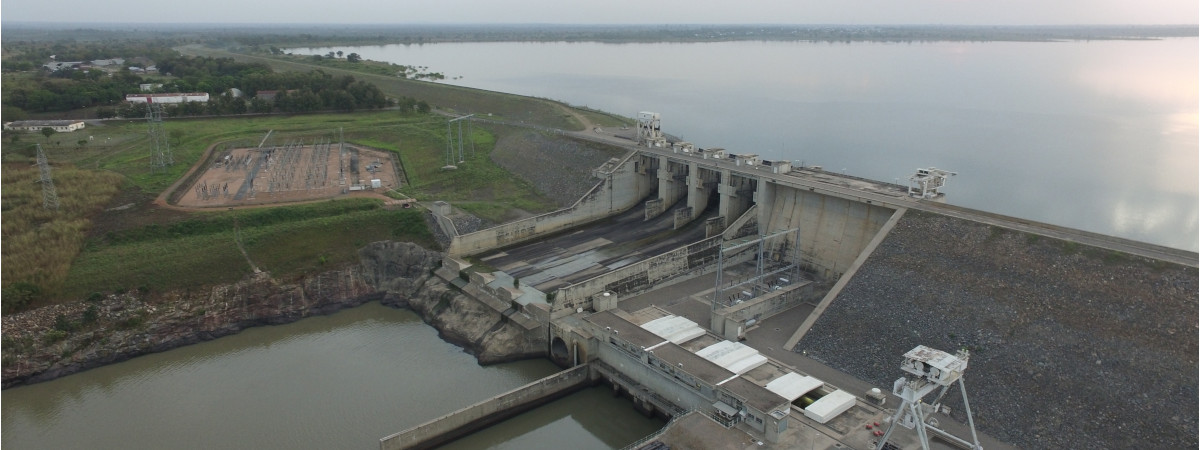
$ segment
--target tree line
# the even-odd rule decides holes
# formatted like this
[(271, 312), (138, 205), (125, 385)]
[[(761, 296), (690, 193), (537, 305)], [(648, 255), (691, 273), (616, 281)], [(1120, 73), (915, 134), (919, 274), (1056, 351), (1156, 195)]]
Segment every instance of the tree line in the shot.
[[(253, 113), (288, 112), (307, 112), (325, 110), (349, 111), (389, 107), (399, 104), (406, 111), (426, 112), (431, 108), (423, 101), (403, 98), (398, 101), (388, 98), (374, 85), (348, 75), (334, 76), (319, 70), (307, 72), (275, 72), (266, 64), (240, 62), (227, 58), (192, 57), (168, 55), (156, 62), (161, 78), (139, 76), (124, 68), (109, 75), (99, 70), (83, 71), (67, 69), (47, 73), (39, 69), (21, 79), (8, 76), (16, 82), (5, 82), (2, 101), (6, 120), (22, 119), (29, 112), (55, 112), (94, 107), (96, 118), (144, 117), (147, 105), (124, 102), (126, 94), (141, 93), (140, 84), (152, 82), (163, 85), (155, 91), (166, 92), (209, 93), (209, 102), (190, 102), (167, 106), (167, 115), (174, 116), (218, 115)], [(264, 91), (277, 91), (272, 95), (258, 95)]]

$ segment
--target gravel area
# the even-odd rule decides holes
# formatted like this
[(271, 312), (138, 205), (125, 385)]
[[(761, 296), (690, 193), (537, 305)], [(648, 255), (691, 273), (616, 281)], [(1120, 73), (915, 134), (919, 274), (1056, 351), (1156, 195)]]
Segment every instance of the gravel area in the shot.
[(423, 216), (426, 223), (433, 235), (435, 241), (443, 251), (449, 248), (451, 241), (451, 237), (444, 232), (439, 225), (431, 212), (428, 212)]
[[(495, 226), (496, 224), (484, 219), (480, 218), (458, 208), (454, 208), (452, 213), (448, 217), (453, 224), (459, 235), (464, 235)], [(439, 244), (442, 250), (449, 248), (451, 242), (451, 238), (439, 225), (432, 213), (427, 213), (424, 218), (427, 224), (433, 233), (435, 241)]]
[[(877, 385), (888, 386), (903, 374), (898, 367), (903, 354), (919, 344), (951, 352), (964, 347), (972, 351), (965, 380), (977, 426), (989, 435), (1024, 448), (1198, 448), (1198, 270), (940, 216), (909, 211), (794, 350)], [(957, 388), (946, 399), (956, 419), (966, 422)]]
[(495, 224), (465, 212), (456, 211), (456, 214), (450, 217), (460, 235), (464, 235), (495, 226)]
[(540, 192), (550, 198), (561, 207), (571, 206), (600, 181), (592, 177), (590, 172), (612, 158), (622, 156), (624, 152), (617, 149), (606, 148), (602, 145), (576, 141), (562, 137), (553, 137), (532, 131), (525, 131), (507, 136), (499, 140), (491, 154), (494, 162), (529, 182)]

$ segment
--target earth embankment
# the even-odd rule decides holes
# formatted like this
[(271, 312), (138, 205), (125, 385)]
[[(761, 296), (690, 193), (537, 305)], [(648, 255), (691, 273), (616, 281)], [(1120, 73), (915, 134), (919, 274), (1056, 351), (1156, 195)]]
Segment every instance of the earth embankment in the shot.
[(625, 154), (623, 150), (599, 144), (546, 135), (532, 130), (524, 130), (506, 134), (497, 143), (491, 154), (492, 161), (532, 184), (535, 189), (550, 198), (560, 207), (571, 206), (600, 181), (592, 177), (592, 171), (614, 157), (619, 157)]
[[(1197, 270), (938, 215), (909, 211), (794, 349), (883, 388), (903, 374), (898, 368), (902, 355), (919, 344), (951, 352), (964, 348), (971, 350), (970, 366), (964, 377), (975, 421), (982, 431), (1023, 448), (1193, 448), (1197, 447), (1197, 293), (1200, 289)], [(956, 389), (946, 400), (958, 420), (966, 421)]]

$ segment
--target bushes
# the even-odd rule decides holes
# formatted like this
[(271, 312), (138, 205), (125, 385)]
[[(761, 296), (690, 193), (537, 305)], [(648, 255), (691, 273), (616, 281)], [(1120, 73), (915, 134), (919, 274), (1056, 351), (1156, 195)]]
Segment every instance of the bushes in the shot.
[(107, 240), (113, 244), (133, 243), (159, 239), (186, 237), (233, 231), (235, 221), (240, 228), (253, 228), (326, 217), (338, 216), (359, 211), (367, 211), (381, 208), (380, 201), (368, 199), (351, 199), (303, 205), (266, 208), (219, 214), (181, 221), (166, 225), (152, 224), (139, 228), (106, 235)]
[(7, 314), (21, 310), (40, 297), (42, 293), (40, 286), (25, 282), (16, 282), (4, 288), (0, 294), (0, 304), (3, 314)]
[(48, 345), (56, 343), (66, 338), (69, 334), (68, 332), (60, 330), (54, 329), (56, 330), (51, 330), (45, 333), (42, 338), (44, 343)]
[[(241, 213), (238, 220), (245, 250), (251, 260), (261, 269), (281, 277), (324, 270), (357, 261), (359, 249), (367, 242), (392, 239), (405, 240), (429, 245), (433, 236), (416, 209), (393, 211), (383, 209), (377, 200), (356, 199), (276, 208), (290, 211), (255, 210)], [(150, 239), (145, 234), (128, 242), (98, 243), (89, 247), (76, 261), (62, 290), (66, 297), (83, 298), (94, 292), (110, 292), (122, 286), (157, 292), (236, 281), (250, 272), (250, 268), (234, 241), (231, 220), (228, 227), (220, 232), (206, 232), (196, 235)], [(230, 213), (205, 218), (218, 221)], [(249, 228), (246, 223), (269, 224)]]
[(40, 185), (36, 181), (40, 175), (36, 168), (6, 163), (3, 167), (3, 205), (2, 220), (4, 239), (2, 248), (3, 258), (0, 277), (6, 284), (2, 297), (3, 313), (18, 311), (41, 299), (54, 296), (66, 277), (72, 261), (82, 248), (86, 233), (91, 224), (87, 217), (102, 208), (117, 192), (122, 177), (110, 172), (80, 170), (68, 166), (54, 167), (52, 174), (56, 183), (60, 206), (58, 211), (43, 209)]
[(66, 332), (71, 332), (78, 328), (78, 324), (66, 318), (65, 314), (58, 314), (55, 319), (54, 329)]

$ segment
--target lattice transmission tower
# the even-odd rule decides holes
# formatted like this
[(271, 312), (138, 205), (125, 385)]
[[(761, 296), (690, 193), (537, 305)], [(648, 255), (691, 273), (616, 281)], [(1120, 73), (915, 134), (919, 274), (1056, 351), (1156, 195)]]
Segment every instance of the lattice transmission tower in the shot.
[[(447, 167), (455, 165), (455, 161), (461, 163), (465, 161), (464, 147), (465, 139), (470, 140), (470, 152), (472, 157), (474, 157), (474, 142), (472, 137), (473, 131), (472, 118), (474, 114), (467, 115), (448, 120), (446, 160)], [(467, 122), (468, 131), (465, 138), (463, 132), (463, 121)], [(454, 125), (457, 124), (457, 139), (454, 132)], [(457, 148), (457, 160), (454, 154), (456, 146)]]
[(56, 190), (52, 180), (50, 167), (45, 153), (40, 144), (37, 144), (37, 162), (40, 172), (40, 182), (42, 186), (43, 202), (44, 209), (59, 210), (59, 201)]
[(162, 120), (163, 109), (161, 104), (151, 103), (148, 106), (147, 115), (149, 136), (151, 145), (151, 167), (153, 171), (165, 170), (169, 166), (173, 165), (173, 158)]

